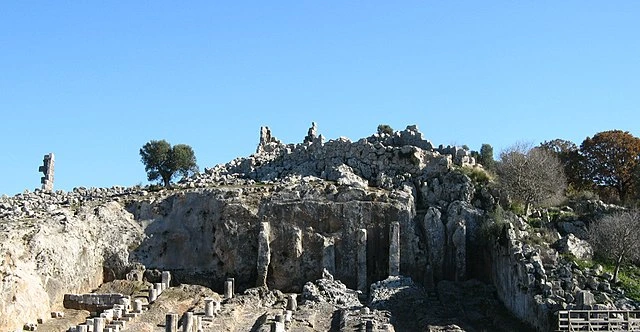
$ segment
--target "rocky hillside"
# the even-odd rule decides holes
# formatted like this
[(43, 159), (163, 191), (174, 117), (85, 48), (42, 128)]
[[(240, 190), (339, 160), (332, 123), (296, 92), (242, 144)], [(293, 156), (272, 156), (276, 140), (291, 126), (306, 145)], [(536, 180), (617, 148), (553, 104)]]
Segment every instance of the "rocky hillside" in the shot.
[[(462, 285), (472, 279), (484, 280), (511, 313), (538, 330), (549, 330), (554, 323), (554, 312), (562, 308), (581, 308), (595, 303), (584, 303), (584, 290), (599, 292), (602, 306), (632, 307), (636, 305), (605, 284), (600, 271), (583, 272), (561, 257), (555, 249), (532, 240), (539, 232), (518, 216), (509, 215), (497, 221), (495, 212), (499, 196), (484, 184), (465, 175), (483, 171), (464, 148), (434, 146), (413, 126), (392, 135), (378, 134), (353, 142), (344, 138), (325, 142), (314, 124), (302, 144), (283, 144), (262, 127), (257, 153), (209, 169), (178, 184), (174, 190), (149, 191), (142, 188), (76, 189), (71, 193), (38, 191), (0, 199), (0, 258), (0, 331), (17, 329), (62, 305), (62, 294), (88, 292), (108, 280), (151, 278), (155, 270), (170, 270), (177, 284), (199, 284), (220, 292), (227, 277), (234, 277), (239, 291), (258, 287), (303, 294), (306, 282), (322, 279), (323, 271), (366, 297), (372, 285), (398, 272), (413, 285), (425, 288), (409, 294), (426, 294), (423, 302), (453, 291), (452, 281)], [(397, 327), (410, 326), (400, 311), (389, 322)], [(440, 302), (440, 311), (447, 312), (446, 303)], [(566, 241), (573, 232), (562, 232)], [(412, 322), (428, 322), (411, 318)]]

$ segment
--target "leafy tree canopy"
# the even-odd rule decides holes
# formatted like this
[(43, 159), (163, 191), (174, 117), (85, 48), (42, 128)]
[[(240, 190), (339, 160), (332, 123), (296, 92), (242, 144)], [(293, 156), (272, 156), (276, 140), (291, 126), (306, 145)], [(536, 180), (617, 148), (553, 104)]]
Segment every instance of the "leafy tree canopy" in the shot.
[(628, 132), (619, 130), (612, 130), (598, 133), (591, 138), (587, 137), (582, 143), (580, 148), (580, 152), (583, 158), (582, 162), (585, 179), (589, 181), (596, 186), (605, 186), (615, 189), (621, 200), (625, 201), (636, 188), (638, 184), (638, 171), (640, 164), (640, 138), (635, 137)]
[(145, 166), (145, 170), (149, 181), (161, 180), (165, 187), (169, 187), (172, 179), (177, 175), (186, 177), (198, 171), (195, 154), (190, 146), (183, 144), (178, 144), (172, 147), (166, 140), (151, 140), (142, 147), (139, 152), (141, 156), (141, 161)]
[(379, 126), (378, 124), (377, 130), (378, 134), (382, 134), (393, 135), (394, 131), (392, 127), (386, 124), (380, 124)]

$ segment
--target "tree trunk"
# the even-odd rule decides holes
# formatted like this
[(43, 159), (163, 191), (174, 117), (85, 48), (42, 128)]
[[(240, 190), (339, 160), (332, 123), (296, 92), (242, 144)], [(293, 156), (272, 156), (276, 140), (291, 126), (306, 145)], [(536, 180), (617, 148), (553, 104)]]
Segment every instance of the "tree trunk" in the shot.
[(163, 176), (162, 178), (163, 178), (164, 187), (167, 188), (171, 187), (170, 186), (170, 179), (172, 178)]
[(611, 281), (613, 284), (617, 283), (618, 279), (618, 276), (619, 272), (623, 257), (623, 255), (620, 255), (616, 261), (615, 270), (614, 268), (614, 273), (613, 277)]

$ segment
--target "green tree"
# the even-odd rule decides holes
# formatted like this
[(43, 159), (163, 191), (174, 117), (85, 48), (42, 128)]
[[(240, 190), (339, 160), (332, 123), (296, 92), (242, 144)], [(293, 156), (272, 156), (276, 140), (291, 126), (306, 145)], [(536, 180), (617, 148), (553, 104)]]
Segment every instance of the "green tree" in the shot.
[(381, 135), (384, 134), (389, 135), (393, 135), (394, 131), (392, 127), (386, 124), (380, 124), (377, 128), (377, 133)]
[(589, 227), (589, 241), (593, 247), (597, 255), (605, 259), (615, 262), (614, 274), (612, 280), (615, 284), (617, 281), (620, 268), (623, 263), (636, 261), (640, 259), (640, 211), (636, 210), (629, 210), (607, 215), (600, 219), (592, 223)]
[(640, 162), (640, 139), (632, 135), (628, 132), (619, 130), (612, 130), (598, 133), (591, 138), (587, 137), (582, 143), (580, 149), (580, 153), (583, 159), (582, 164), (584, 168), (585, 178), (597, 187), (606, 187), (614, 189), (621, 201), (625, 202), (627, 198), (631, 197), (638, 184), (638, 179), (637, 172)]
[(525, 205), (525, 213), (529, 213), (529, 209), (532, 205), (541, 203), (562, 195), (566, 186), (566, 180), (561, 163), (555, 155), (545, 149), (535, 148), (531, 149), (529, 145), (521, 144), (517, 144), (501, 152), (499, 161), (496, 170), (500, 187), (513, 199), (522, 203)]
[(493, 147), (489, 144), (486, 144), (486, 143), (481, 145), (478, 162), (486, 168), (492, 170), (493, 170), (495, 166), (494, 153)]
[(177, 175), (182, 175), (184, 178), (198, 171), (198, 167), (196, 163), (196, 158), (192, 148), (184, 144), (178, 144), (172, 147), (166, 140), (151, 140), (142, 147), (139, 152), (141, 156), (141, 161), (145, 166), (145, 170), (149, 181), (161, 180), (165, 187), (169, 187), (172, 179)]

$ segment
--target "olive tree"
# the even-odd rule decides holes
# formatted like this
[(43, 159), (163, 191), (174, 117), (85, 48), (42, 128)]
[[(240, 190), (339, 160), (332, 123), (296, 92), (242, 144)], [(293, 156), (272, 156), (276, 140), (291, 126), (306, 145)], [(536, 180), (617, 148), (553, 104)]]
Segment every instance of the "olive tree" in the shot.
[(640, 210), (628, 210), (607, 215), (596, 221), (591, 223), (589, 227), (589, 241), (593, 247), (596, 254), (601, 257), (615, 262), (615, 267), (612, 282), (617, 282), (620, 267), (623, 263), (627, 262), (640, 260)]
[(165, 187), (169, 187), (172, 179), (177, 175), (182, 175), (184, 178), (198, 171), (198, 167), (196, 163), (196, 158), (192, 148), (188, 145), (182, 144), (178, 144), (172, 147), (166, 140), (151, 140), (142, 147), (139, 152), (141, 156), (141, 161), (145, 166), (145, 170), (149, 181), (161, 180)]
[(386, 124), (379, 124), (377, 128), (377, 133), (381, 135), (384, 134), (389, 135), (393, 135), (394, 131), (392, 127)]
[(497, 165), (496, 170), (499, 185), (511, 198), (524, 204), (526, 214), (529, 210), (532, 205), (541, 203), (562, 195), (566, 187), (566, 179), (563, 170), (563, 166), (555, 155), (548, 150), (537, 148), (530, 148), (530, 145), (521, 143), (506, 149), (500, 153), (500, 159)]

